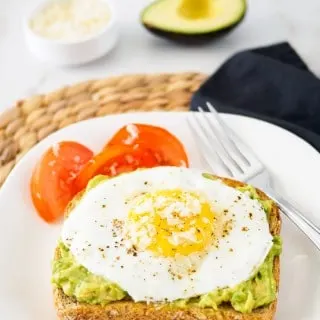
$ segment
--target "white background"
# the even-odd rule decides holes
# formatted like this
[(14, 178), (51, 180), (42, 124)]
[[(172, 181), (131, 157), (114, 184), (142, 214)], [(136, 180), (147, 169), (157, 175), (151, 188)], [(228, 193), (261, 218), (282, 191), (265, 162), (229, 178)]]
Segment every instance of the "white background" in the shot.
[(117, 10), (121, 34), (120, 40), (116, 48), (107, 56), (85, 66), (73, 68), (59, 68), (42, 62), (33, 57), (28, 51), (25, 45), (21, 25), (24, 17), (40, 0), (1, 0), (0, 18), (0, 111), (13, 105), (17, 100), (30, 95), (49, 91), (64, 85), (88, 79), (106, 77), (117, 74), (155, 72), (200, 71), (207, 73), (213, 73), (221, 63), (234, 53), (242, 49), (256, 46), (272, 44), (278, 41), (288, 40), (316, 74), (320, 76), (320, 46), (319, 42), (320, 26), (319, 14), (320, 10), (320, 0), (309, 0), (305, 2), (299, 0), (248, 0), (248, 13), (244, 22), (230, 34), (220, 40), (204, 46), (190, 47), (183, 47), (155, 37), (147, 32), (139, 23), (139, 14), (142, 8), (150, 2), (149, 0), (115, 0), (115, 6)]

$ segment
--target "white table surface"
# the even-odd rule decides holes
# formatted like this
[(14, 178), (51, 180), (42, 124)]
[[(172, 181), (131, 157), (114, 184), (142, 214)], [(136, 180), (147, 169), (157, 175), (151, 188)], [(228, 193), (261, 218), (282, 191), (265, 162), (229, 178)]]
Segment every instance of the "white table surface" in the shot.
[(25, 45), (21, 26), (22, 20), (27, 11), (39, 2), (39, 0), (1, 0), (0, 21), (0, 112), (13, 105), (15, 101), (33, 94), (47, 92), (65, 85), (85, 80), (129, 73), (141, 73), (187, 71), (197, 71), (212, 73), (220, 66), (223, 61), (239, 50), (256, 46), (266, 45), (281, 41), (289, 41), (304, 59), (315, 74), (320, 75), (320, 46), (319, 42), (320, 26), (319, 14), (320, 10), (320, 0), (309, 0), (304, 3), (299, 0), (248, 0), (249, 10), (244, 22), (240, 26), (227, 36), (222, 38), (218, 41), (202, 46), (194, 47), (186, 47), (168, 42), (149, 34), (139, 23), (139, 12), (150, 0), (115, 0), (115, 6), (118, 12), (121, 35), (120, 40), (116, 48), (106, 56), (92, 63), (80, 67), (66, 68), (56, 67), (38, 60), (31, 55)]

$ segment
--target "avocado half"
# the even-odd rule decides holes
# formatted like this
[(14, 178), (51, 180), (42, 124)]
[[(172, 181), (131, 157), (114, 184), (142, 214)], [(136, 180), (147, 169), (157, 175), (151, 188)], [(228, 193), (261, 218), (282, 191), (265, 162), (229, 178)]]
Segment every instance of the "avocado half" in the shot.
[(145, 8), (141, 15), (141, 22), (149, 31), (158, 36), (171, 40), (189, 43), (207, 41), (222, 35), (234, 28), (242, 21), (245, 15), (247, 8), (246, 0), (157, 0)]

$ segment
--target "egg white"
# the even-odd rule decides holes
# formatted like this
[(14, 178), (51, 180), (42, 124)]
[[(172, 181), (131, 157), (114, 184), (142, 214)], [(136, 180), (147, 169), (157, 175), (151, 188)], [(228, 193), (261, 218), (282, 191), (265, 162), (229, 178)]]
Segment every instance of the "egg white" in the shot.
[[(262, 264), (272, 245), (272, 236), (269, 231), (269, 225), (264, 211), (258, 201), (250, 199), (248, 195), (225, 185), (221, 181), (204, 178), (200, 172), (185, 168), (169, 167), (159, 167), (154, 169), (141, 170), (104, 181), (93, 189), (87, 192), (65, 221), (62, 232), (62, 241), (69, 247), (77, 262), (85, 267), (94, 274), (99, 275), (117, 284), (131, 296), (134, 301), (172, 301), (208, 293), (219, 288), (232, 287), (250, 278), (255, 269)], [(221, 212), (226, 208), (225, 219), (233, 218), (233, 227), (228, 236), (220, 239), (218, 248), (211, 248), (207, 254), (194, 253), (187, 256), (165, 257), (156, 256), (153, 252), (146, 250), (133, 255), (128, 250), (131, 241), (123, 242), (124, 234), (123, 229), (115, 227), (114, 220), (126, 222), (130, 208), (127, 198), (142, 192), (153, 192), (164, 189), (179, 189), (203, 194), (209, 200), (214, 212)], [(185, 276), (178, 279), (172, 276), (172, 270), (180, 272)], [(193, 273), (184, 272), (189, 266), (196, 267)]]

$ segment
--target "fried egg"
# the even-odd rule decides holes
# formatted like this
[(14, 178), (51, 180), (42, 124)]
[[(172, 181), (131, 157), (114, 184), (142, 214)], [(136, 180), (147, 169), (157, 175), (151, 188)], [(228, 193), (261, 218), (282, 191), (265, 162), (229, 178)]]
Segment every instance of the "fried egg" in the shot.
[(241, 192), (224, 184), (219, 180), (208, 179), (200, 172), (185, 168), (171, 167), (160, 167), (144, 170), (140, 170), (103, 181), (93, 189), (87, 191), (66, 220), (62, 230), (62, 241), (69, 247), (77, 262), (91, 272), (119, 285), (134, 301), (165, 302), (188, 298), (205, 294), (220, 288), (233, 287), (250, 278), (255, 270), (262, 264), (272, 246), (272, 237), (266, 215), (260, 203)]

